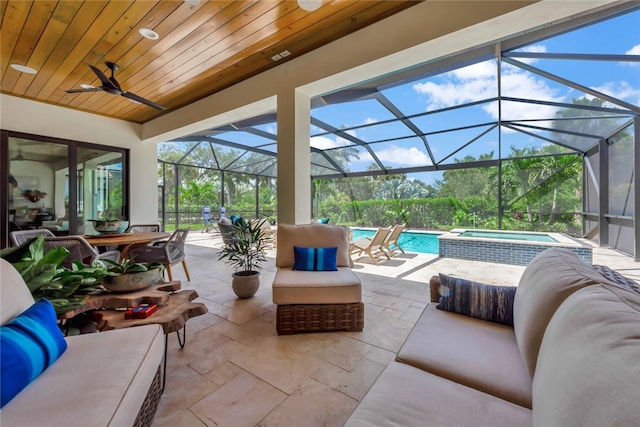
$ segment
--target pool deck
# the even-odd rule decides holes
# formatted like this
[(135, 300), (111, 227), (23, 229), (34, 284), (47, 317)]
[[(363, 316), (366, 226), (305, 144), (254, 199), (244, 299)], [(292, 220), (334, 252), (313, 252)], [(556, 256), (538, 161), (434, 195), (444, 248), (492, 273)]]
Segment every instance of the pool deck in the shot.
[[(440, 272), (492, 284), (516, 285), (525, 267), (521, 266), (443, 258), (436, 255), (409, 253), (373, 265), (367, 257), (356, 260), (354, 270), (362, 282), (365, 307), (365, 326), (362, 332), (338, 332), (277, 336), (275, 329), (275, 306), (272, 302), (271, 284), (275, 271), (275, 250), (269, 247), (259, 292), (248, 300), (237, 300), (231, 289), (231, 268), (217, 259), (222, 242), (219, 234), (193, 230), (187, 235), (186, 258), (192, 280), (187, 282), (181, 267), (177, 264), (173, 270), (175, 280), (182, 280), (183, 288), (196, 290), (209, 312), (188, 321), (186, 347), (181, 350), (174, 335), (169, 336), (167, 383), (153, 425), (157, 427), (223, 425), (246, 426), (297, 425), (303, 420), (305, 426), (340, 426), (399, 349), (428, 302), (430, 277)], [(640, 280), (640, 264), (633, 261), (631, 257), (606, 248), (593, 247), (593, 263), (606, 265), (635, 280)]]

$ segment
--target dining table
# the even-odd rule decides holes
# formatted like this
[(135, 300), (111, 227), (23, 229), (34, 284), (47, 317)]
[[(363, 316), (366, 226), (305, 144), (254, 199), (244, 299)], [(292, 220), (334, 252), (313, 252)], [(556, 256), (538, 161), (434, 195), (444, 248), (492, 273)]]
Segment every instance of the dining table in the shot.
[(110, 234), (106, 233), (86, 235), (83, 236), (91, 245), (97, 248), (111, 246), (117, 246), (121, 253), (120, 258), (121, 260), (129, 258), (129, 253), (132, 247), (136, 245), (147, 244), (168, 238), (171, 234), (167, 232), (133, 232), (131, 233), (116, 233)]

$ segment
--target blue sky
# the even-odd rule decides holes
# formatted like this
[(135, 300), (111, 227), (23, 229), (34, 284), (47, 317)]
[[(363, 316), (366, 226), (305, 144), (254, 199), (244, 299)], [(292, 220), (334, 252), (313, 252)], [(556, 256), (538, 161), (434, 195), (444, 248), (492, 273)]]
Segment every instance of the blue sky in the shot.
[[(383, 92), (402, 112), (408, 115), (460, 105), (497, 96), (496, 60), (492, 59), (437, 76), (388, 89)], [(626, 15), (602, 22), (526, 46), (519, 51), (547, 53), (578, 53), (640, 55), (640, 10)], [(589, 61), (546, 59), (517, 59), (520, 61), (635, 105), (640, 105), (640, 62)], [(528, 71), (503, 63), (501, 89), (504, 96), (556, 102), (571, 103), (572, 99), (591, 96)], [(452, 155), (454, 150), (489, 128), (482, 127), (478, 129), (427, 136), (437, 163), (443, 159), (448, 163), (467, 154), (477, 155), (495, 150), (494, 159), (498, 154), (498, 134), (497, 129), (483, 136), (466, 149)], [(377, 101), (368, 100), (317, 108), (312, 111), (313, 116), (338, 128), (379, 122), (393, 118)], [(414, 119), (414, 123), (426, 133), (468, 125), (495, 121), (498, 116), (497, 102), (489, 102), (481, 105)], [(389, 167), (412, 167), (432, 164), (419, 138), (374, 144), (372, 147), (382, 162)], [(540, 105), (509, 102), (502, 105), (502, 118), (508, 120), (553, 118), (558, 108)], [(402, 136), (412, 134), (400, 122), (349, 131), (353, 135), (366, 141)], [(510, 147), (539, 146), (545, 143), (533, 137), (502, 128), (503, 151), (508, 152)], [(351, 142), (332, 135), (311, 137), (311, 146), (323, 149), (352, 146)], [(364, 171), (372, 162), (371, 155), (360, 149), (359, 158), (350, 164), (350, 171)], [(420, 179), (431, 182), (441, 174), (419, 174)], [(551, 122), (536, 122), (538, 126), (548, 126)], [(312, 135), (320, 130), (312, 128)]]

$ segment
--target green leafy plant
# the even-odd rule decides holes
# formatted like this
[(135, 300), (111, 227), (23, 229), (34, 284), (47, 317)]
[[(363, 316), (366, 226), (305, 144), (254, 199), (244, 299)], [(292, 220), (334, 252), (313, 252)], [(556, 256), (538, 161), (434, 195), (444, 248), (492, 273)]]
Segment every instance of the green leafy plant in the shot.
[[(106, 268), (98, 262), (88, 268), (79, 262), (74, 261), (70, 270), (60, 265), (70, 252), (65, 247), (58, 247), (46, 252), (44, 250), (44, 238), (40, 236), (29, 245), (26, 252), (24, 248), (18, 248), (24, 252), (18, 261), (11, 263), (21, 275), (35, 299), (46, 298), (52, 303), (58, 315), (84, 306), (90, 293), (103, 290), (101, 286), (103, 279), (108, 273)], [(10, 258), (4, 255), (10, 255), (14, 250), (1, 252), (0, 255), (4, 258)]]
[(234, 242), (225, 244), (222, 248), (218, 258), (220, 260), (224, 260), (235, 268), (237, 275), (242, 275), (247, 276), (257, 274), (262, 268), (262, 264), (266, 259), (265, 251), (266, 245), (266, 238), (265, 231), (262, 227), (267, 218), (254, 221), (241, 221), (233, 227), (232, 235)]
[(129, 259), (124, 259), (118, 262), (108, 259), (100, 260), (105, 264), (107, 271), (107, 275), (113, 276), (116, 275), (120, 275), (129, 273), (144, 272), (153, 269), (165, 269), (164, 265), (159, 263), (137, 263), (134, 258), (127, 258)]

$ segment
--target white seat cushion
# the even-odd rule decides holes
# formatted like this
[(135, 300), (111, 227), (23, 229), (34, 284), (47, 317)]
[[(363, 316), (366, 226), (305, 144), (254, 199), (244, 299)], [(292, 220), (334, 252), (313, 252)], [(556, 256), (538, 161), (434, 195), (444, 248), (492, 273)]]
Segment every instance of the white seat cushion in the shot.
[(348, 267), (338, 267), (338, 271), (294, 271), (289, 268), (278, 268), (273, 283), (273, 302), (280, 305), (287, 304), (333, 304), (361, 302), (361, 283), (357, 275)]
[(85, 426), (132, 426), (164, 355), (164, 335), (161, 327), (155, 324), (65, 338), (68, 344), (67, 351), (49, 368), (2, 409), (2, 427), (43, 426), (52, 427)]
[(532, 425), (532, 417), (531, 410), (408, 365), (393, 361), (381, 374), (347, 421), (344, 427), (368, 426), (373, 427), (390, 426), (414, 427), (435, 426), (449, 426), (453, 427), (468, 426), (515, 427)]

